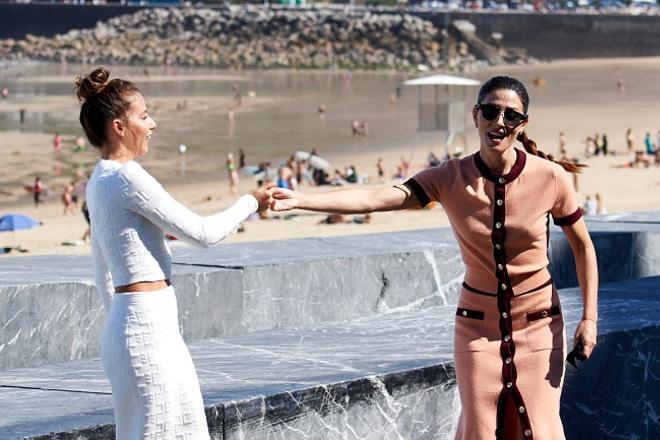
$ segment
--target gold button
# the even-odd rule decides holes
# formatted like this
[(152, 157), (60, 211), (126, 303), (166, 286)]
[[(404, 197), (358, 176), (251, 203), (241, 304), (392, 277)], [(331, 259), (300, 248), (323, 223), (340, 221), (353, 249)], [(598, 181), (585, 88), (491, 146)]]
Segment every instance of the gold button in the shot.
[(501, 176), (498, 180), (499, 183), (501, 184), (505, 183), (505, 179), (502, 177)]
[(513, 360), (509, 357), (508, 356), (505, 360), (506, 365), (507, 364), (510, 364), (512, 361)]
[(498, 206), (502, 206), (503, 204), (503, 200), (501, 199), (497, 199), (496, 203), (497, 203)]
[(530, 437), (532, 433), (531, 430), (528, 429), (524, 431), (524, 435), (527, 437)]
[(508, 335), (505, 335), (504, 338), (503, 338), (505, 342), (509, 342), (511, 339), (512, 338)]
[(468, 314), (468, 312), (464, 310), (463, 312), (462, 310), (462, 316), (466, 317)]
[(541, 315), (543, 318), (548, 317), (548, 312), (544, 310), (544, 311), (541, 312)]
[(508, 286), (506, 285), (508, 284), (502, 283), (501, 286), (502, 290), (506, 290)]
[(519, 409), (519, 411), (521, 414), (525, 412), (525, 410), (524, 406), (520, 406)]
[(502, 223), (501, 222), (497, 222), (495, 225), (496, 228), (499, 229), (502, 227)]
[(502, 315), (502, 317), (506, 319), (508, 316), (507, 312), (503, 312)]
[(506, 386), (507, 388), (511, 388), (513, 385), (513, 383), (511, 382), (507, 382)]

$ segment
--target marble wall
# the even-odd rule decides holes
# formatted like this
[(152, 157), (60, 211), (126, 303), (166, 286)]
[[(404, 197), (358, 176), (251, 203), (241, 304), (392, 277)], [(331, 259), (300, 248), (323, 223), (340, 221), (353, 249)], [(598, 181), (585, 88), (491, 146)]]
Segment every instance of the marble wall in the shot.
[[(182, 333), (187, 341), (280, 328), (306, 326), (320, 322), (345, 320), (403, 309), (455, 303), (464, 271), (455, 239), (448, 228), (325, 239), (303, 239), (220, 246), (212, 249), (177, 248), (174, 252), (173, 283), (177, 292)], [(26, 257), (3, 259), (0, 279), (0, 370), (98, 356), (104, 314), (92, 283), (91, 264), (88, 257)], [(617, 219), (589, 223), (599, 259), (601, 281), (606, 282), (660, 274), (660, 226), (637, 219)], [(553, 276), (558, 288), (575, 286), (577, 282), (572, 255), (565, 239), (557, 229), (552, 234), (550, 256)]]
[(215, 436), (227, 440), (235, 440), (248, 438), (289, 440), (322, 439), (342, 440), (348, 438), (364, 440), (389, 439), (446, 439), (453, 429), (455, 406), (447, 404), (458, 399), (452, 367), (438, 366), (393, 373), (382, 377), (371, 377), (247, 401), (227, 405), (224, 409), (225, 421), (224, 436)]
[[(319, 322), (305, 326), (265, 330), (191, 342), (189, 346), (199, 377), (213, 439), (344, 439), (436, 439), (451, 437), (459, 410), (451, 350), (454, 304), (419, 307), (403, 307), (342, 321)], [(600, 333), (598, 351), (578, 374), (568, 374), (561, 408), (568, 440), (621, 438), (656, 439), (660, 434), (656, 411), (660, 404), (658, 348), (660, 344), (660, 276), (602, 285), (599, 293)], [(0, 378), (0, 440), (21, 438), (56, 439), (112, 439), (112, 397), (98, 359), (88, 358), (70, 362), (3, 371)], [(559, 290), (569, 340), (582, 314), (579, 288)]]

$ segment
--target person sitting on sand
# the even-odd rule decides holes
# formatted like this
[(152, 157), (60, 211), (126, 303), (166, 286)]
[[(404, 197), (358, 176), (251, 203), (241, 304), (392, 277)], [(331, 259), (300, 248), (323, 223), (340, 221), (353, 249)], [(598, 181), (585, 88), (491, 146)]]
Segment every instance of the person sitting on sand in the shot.
[(346, 181), (347, 182), (353, 184), (359, 183), (359, 176), (354, 165), (352, 165), (348, 167), (347, 166), (346, 171), (344, 177)]
[(651, 135), (650, 132), (647, 132), (644, 140), (646, 152), (647, 155), (652, 156), (655, 154), (655, 147), (651, 139)]
[(590, 195), (587, 195), (584, 203), (582, 207), (581, 208), (582, 213), (585, 215), (591, 216), (592, 215), (596, 215), (597, 211), (597, 206), (596, 201), (592, 199)]

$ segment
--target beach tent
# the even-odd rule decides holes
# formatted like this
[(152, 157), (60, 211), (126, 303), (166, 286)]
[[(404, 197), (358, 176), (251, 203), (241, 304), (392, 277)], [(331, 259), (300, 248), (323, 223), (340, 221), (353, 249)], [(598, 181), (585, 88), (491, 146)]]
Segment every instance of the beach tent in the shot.
[(455, 136), (461, 135), (465, 149), (466, 148), (467, 110), (467, 88), (479, 86), (480, 82), (473, 79), (442, 74), (438, 74), (404, 81), (404, 85), (417, 87), (418, 105), (418, 132), (425, 132), (441, 131), (446, 133), (445, 144), (446, 157), (450, 157), (449, 146)]

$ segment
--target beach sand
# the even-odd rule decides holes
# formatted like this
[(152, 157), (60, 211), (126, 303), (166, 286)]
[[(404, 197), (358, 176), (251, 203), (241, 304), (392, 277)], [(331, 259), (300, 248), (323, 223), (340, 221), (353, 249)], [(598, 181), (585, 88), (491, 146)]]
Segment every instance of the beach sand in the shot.
[[(532, 66), (517, 66), (476, 72), (473, 77), (484, 79), (494, 74), (506, 73), (520, 78), (528, 85), (532, 99), (528, 132), (545, 152), (557, 154), (559, 131), (566, 132), (569, 153), (589, 165), (579, 180), (579, 197), (581, 204), (588, 195), (601, 194), (609, 213), (658, 209), (660, 205), (660, 167), (632, 169), (621, 166), (630, 159), (624, 153), (624, 136), (628, 126), (635, 131), (638, 149), (643, 149), (643, 134), (650, 132), (654, 142), (660, 125), (656, 119), (659, 93), (660, 58), (610, 60), (572, 60)], [(60, 196), (63, 185), (72, 180), (76, 169), (83, 170), (96, 162), (98, 153), (93, 150), (82, 153), (72, 153), (73, 137), (64, 137), (64, 150), (60, 161), (69, 174), (48, 179), (50, 193), (42, 206), (36, 209), (20, 182), (28, 186), (36, 173), (51, 173), (56, 163), (53, 159), (52, 134), (1, 131), (0, 146), (4, 155), (4, 164), (0, 171), (0, 214), (18, 212), (35, 217), (43, 223), (39, 228), (11, 233), (0, 233), (0, 246), (21, 247), (30, 251), (25, 253), (13, 251), (8, 255), (89, 254), (90, 246), (80, 241), (86, 226), (82, 213), (64, 217)], [(450, 225), (441, 207), (400, 212), (374, 213), (371, 224), (319, 224), (325, 214), (294, 211), (290, 217), (285, 213), (271, 214), (272, 219), (246, 222), (245, 232), (232, 234), (225, 242), (283, 239), (299, 237), (323, 237), (442, 227)], [(178, 172), (178, 159), (153, 157), (144, 159), (145, 167), (165, 183), (165, 187), (179, 200), (199, 214), (212, 214), (230, 205), (240, 194), (254, 189), (254, 179), (242, 176), (237, 195), (230, 195), (221, 162), (203, 165), (218, 171), (194, 182), (172, 179), (170, 174)], [(401, 156), (411, 159), (413, 173), (422, 169), (428, 152), (403, 145), (397, 149), (359, 151), (355, 153), (323, 154), (338, 167), (355, 164), (359, 172), (372, 176), (368, 187), (397, 184), (402, 181), (391, 179)], [(611, 150), (620, 154), (604, 157), (584, 158), (584, 138), (595, 133), (607, 133)], [(175, 104), (159, 97), (162, 104), (158, 112), (158, 124), (173, 124), (177, 117), (170, 108)], [(40, 105), (75, 114), (69, 101), (41, 98)], [(377, 157), (384, 159), (388, 178), (381, 182), (373, 182)], [(476, 151), (478, 144), (475, 129), (468, 134), (468, 154)], [(623, 72), (627, 90), (622, 94), (616, 89), (616, 78), (620, 68)], [(335, 189), (330, 187), (312, 188), (301, 186), (302, 191), (325, 191)], [(535, 78), (544, 78), (546, 85), (538, 88), (532, 85)], [(217, 106), (226, 106), (229, 102), (220, 102)], [(188, 158), (189, 163), (200, 163)]]

